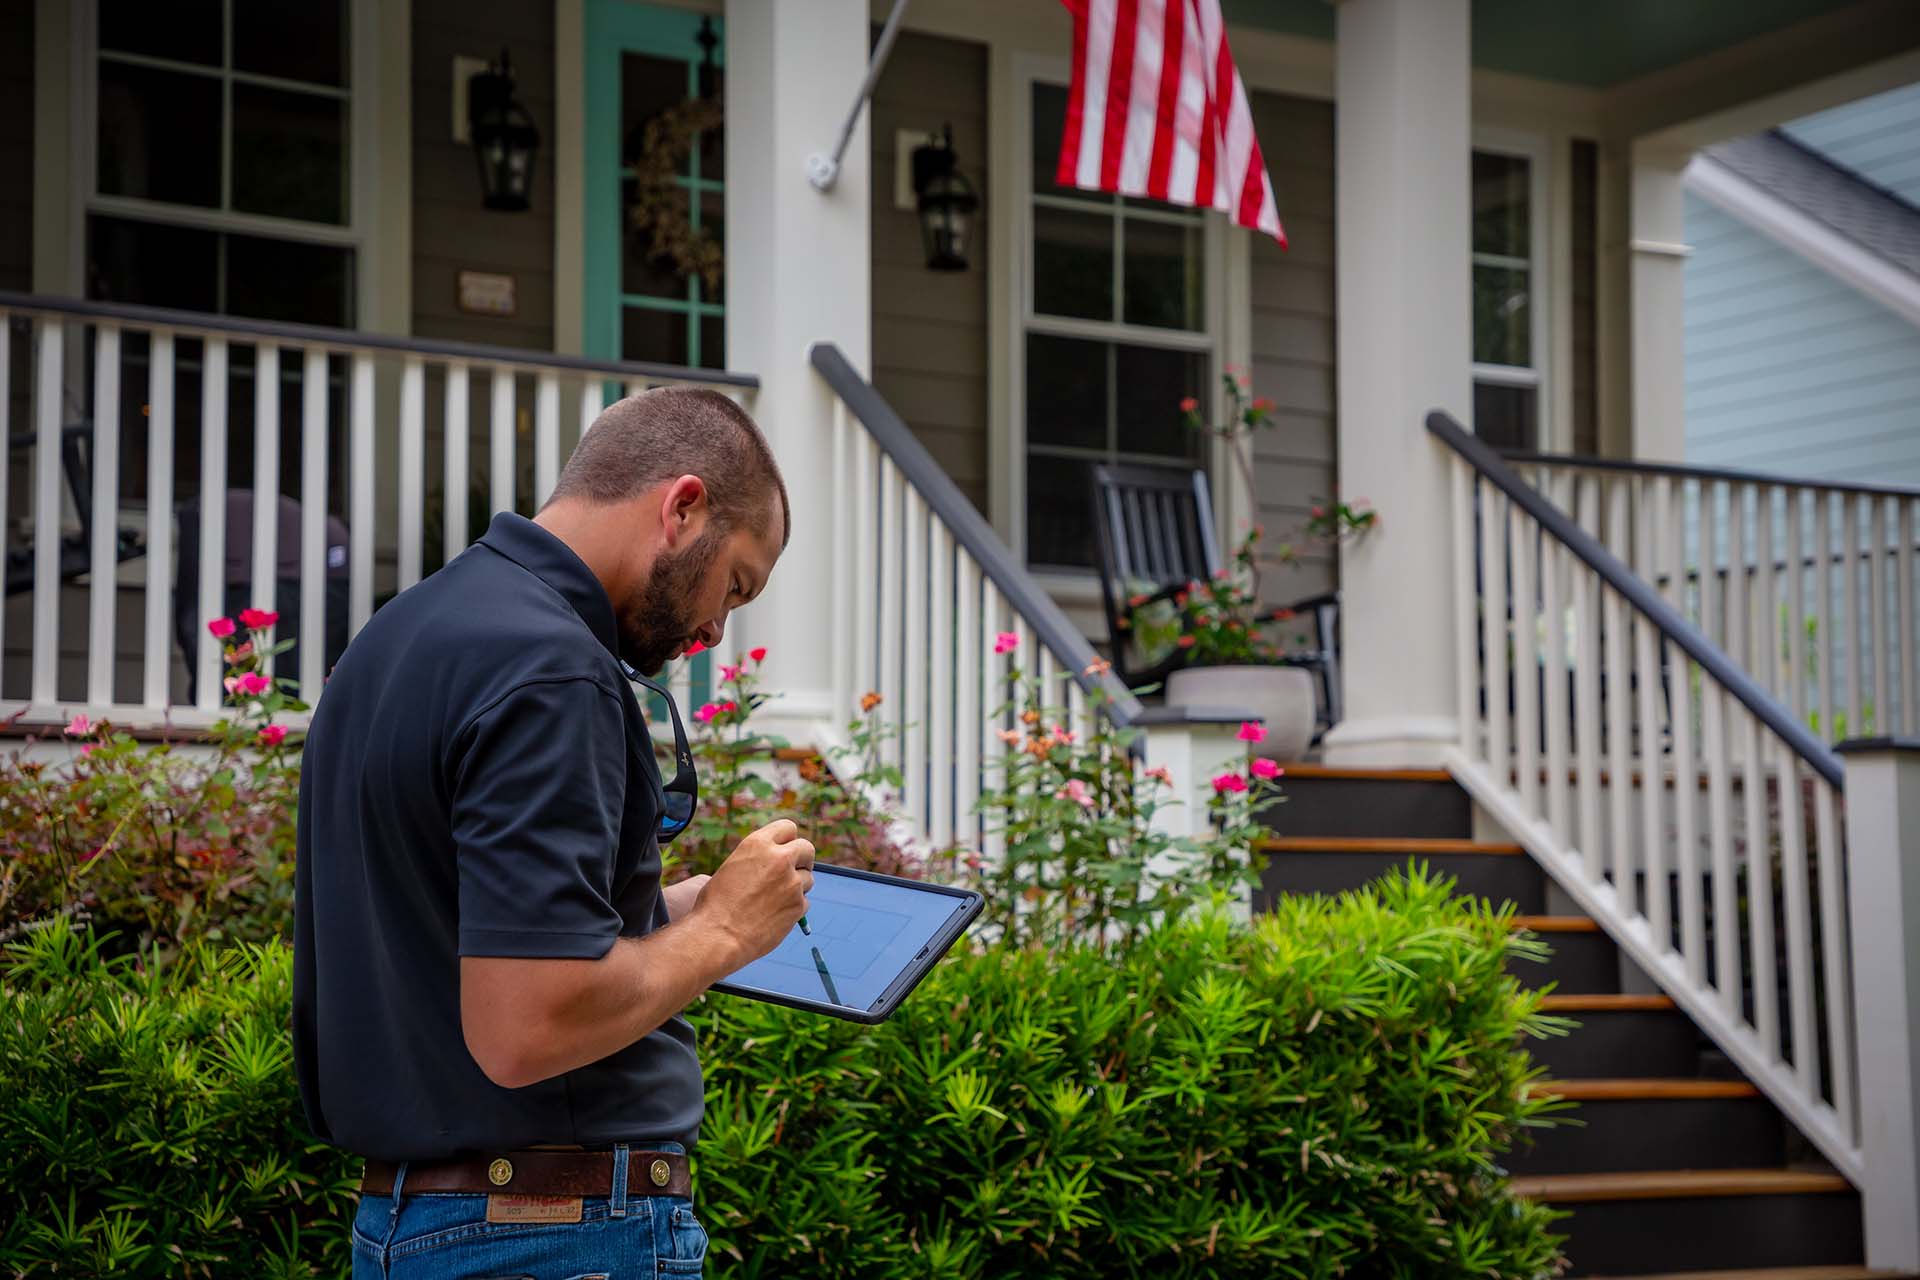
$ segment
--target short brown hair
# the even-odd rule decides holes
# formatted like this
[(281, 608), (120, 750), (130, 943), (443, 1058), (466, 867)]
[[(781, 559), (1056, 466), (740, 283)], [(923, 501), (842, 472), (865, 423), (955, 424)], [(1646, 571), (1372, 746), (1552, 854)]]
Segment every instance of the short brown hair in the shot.
[(765, 436), (749, 414), (725, 395), (706, 388), (664, 387), (629, 396), (604, 409), (584, 435), (560, 475), (549, 501), (572, 497), (599, 503), (623, 502), (688, 473), (704, 481), (716, 530), (727, 531), (744, 519), (755, 534), (764, 534), (767, 524), (765, 497), (777, 491), (782, 511), (782, 547), (791, 531), (790, 507), (784, 481)]

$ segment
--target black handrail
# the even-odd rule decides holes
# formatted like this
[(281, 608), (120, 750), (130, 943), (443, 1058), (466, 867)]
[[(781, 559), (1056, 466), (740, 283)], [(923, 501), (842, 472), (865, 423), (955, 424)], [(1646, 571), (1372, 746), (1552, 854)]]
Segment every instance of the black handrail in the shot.
[(1499, 453), (1465, 429), (1444, 411), (1431, 411), (1425, 419), (1427, 428), (1580, 560), (1654, 626), (1668, 642), (1682, 650), (1835, 789), (1844, 787), (1844, 767), (1838, 756), (1765, 691), (1662, 596), (1516, 472)]
[(1920, 487), (1863, 484), (1822, 480), (1735, 469), (1515, 450), (1497, 450), (1497, 455), (1510, 464), (1555, 466), (1573, 469), (1712, 481), (1787, 488), (1817, 489), (1854, 495), (1901, 498), (1920, 498)]
[(1109, 671), (1094, 669), (1099, 656), (1061, 609), (1018, 561), (972, 504), (881, 395), (855, 369), (833, 342), (818, 342), (809, 351), (813, 367), (898, 468), (1040, 640), (1088, 692), (1099, 690), (1107, 698), (1106, 713), (1117, 726), (1128, 727), (1140, 720), (1144, 709), (1134, 694)]
[(228, 334), (295, 345), (396, 352), (486, 364), (511, 363), (630, 379), (688, 382), (757, 390), (760, 384), (757, 375), (645, 362), (600, 360), (533, 349), (468, 343), (129, 304), (31, 294), (0, 290), (0, 311), (34, 311), (158, 328)]

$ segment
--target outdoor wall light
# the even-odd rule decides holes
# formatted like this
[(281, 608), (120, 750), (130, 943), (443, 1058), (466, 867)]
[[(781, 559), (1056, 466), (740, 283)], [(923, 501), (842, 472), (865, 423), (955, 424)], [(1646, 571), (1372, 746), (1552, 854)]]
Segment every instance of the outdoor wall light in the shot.
[(950, 123), (939, 140), (916, 148), (912, 155), (913, 185), (916, 192), (928, 269), (956, 272), (967, 268), (972, 216), (978, 208), (978, 199), (969, 181), (957, 171)]
[(491, 210), (518, 211), (528, 210), (539, 136), (530, 115), (514, 95), (514, 77), (507, 51), (503, 48), (499, 62), (469, 79), (469, 116), (471, 137), (480, 172), (484, 207)]

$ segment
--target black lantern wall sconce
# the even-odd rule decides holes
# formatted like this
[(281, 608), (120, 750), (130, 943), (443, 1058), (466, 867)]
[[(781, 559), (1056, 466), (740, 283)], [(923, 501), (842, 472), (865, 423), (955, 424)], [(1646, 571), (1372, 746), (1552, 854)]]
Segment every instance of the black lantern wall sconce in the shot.
[(540, 136), (529, 113), (514, 95), (514, 76), (507, 51), (503, 49), (498, 63), (469, 79), (468, 104), (471, 138), (479, 168), (485, 209), (521, 212), (528, 209)]
[(967, 269), (974, 217), (979, 201), (970, 182), (957, 169), (957, 158), (952, 145), (952, 131), (949, 123), (939, 138), (915, 149), (912, 154), (912, 173), (928, 269), (956, 272)]

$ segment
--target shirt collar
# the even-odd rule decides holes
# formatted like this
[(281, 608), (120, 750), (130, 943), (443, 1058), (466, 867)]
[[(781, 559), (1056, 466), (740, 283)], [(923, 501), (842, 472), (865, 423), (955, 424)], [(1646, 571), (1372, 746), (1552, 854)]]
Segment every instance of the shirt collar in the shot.
[(557, 536), (528, 519), (510, 511), (496, 514), (480, 543), (530, 572), (557, 591), (568, 602), (610, 654), (620, 657), (614, 610), (605, 589), (577, 554)]

